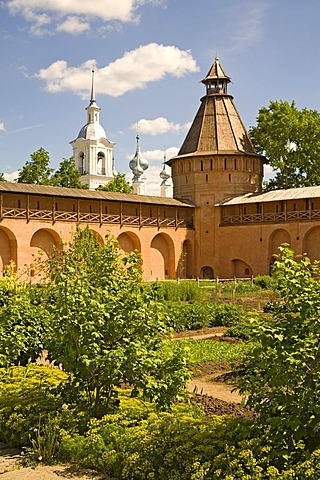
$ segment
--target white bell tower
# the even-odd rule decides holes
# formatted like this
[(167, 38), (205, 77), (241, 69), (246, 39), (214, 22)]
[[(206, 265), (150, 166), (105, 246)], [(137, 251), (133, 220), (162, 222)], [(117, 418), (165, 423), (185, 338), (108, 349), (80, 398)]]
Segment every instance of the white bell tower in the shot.
[(99, 121), (99, 113), (101, 109), (97, 104), (95, 99), (94, 82), (94, 70), (92, 70), (92, 79), (90, 105), (86, 108), (87, 114), (87, 123), (81, 129), (76, 139), (70, 142), (73, 149), (73, 153), (75, 164), (81, 175), (81, 184), (88, 185), (89, 189), (95, 189), (101, 185), (104, 185), (114, 178), (113, 172), (114, 168), (113, 161), (113, 156), (114, 142), (109, 141), (106, 137), (105, 131)]

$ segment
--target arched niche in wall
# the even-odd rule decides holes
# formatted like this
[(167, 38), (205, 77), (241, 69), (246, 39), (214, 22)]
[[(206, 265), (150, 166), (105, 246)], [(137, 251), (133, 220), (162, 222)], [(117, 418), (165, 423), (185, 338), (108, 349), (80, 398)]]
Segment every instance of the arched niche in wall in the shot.
[(245, 262), (240, 259), (233, 259), (232, 262), (232, 274), (234, 277), (241, 278), (249, 278), (252, 276), (253, 272), (251, 267)]
[(54, 253), (54, 249), (57, 248), (59, 249), (61, 246), (61, 239), (57, 232), (53, 230), (49, 229), (42, 228), (35, 232), (32, 237), (30, 243), (31, 250), (36, 259), (43, 252), (48, 258)]
[(150, 262), (151, 278), (161, 280), (167, 278), (175, 278), (175, 251), (174, 244), (170, 236), (164, 233), (158, 233), (153, 239), (150, 246)]
[(205, 266), (201, 268), (201, 278), (208, 279), (213, 279), (214, 277), (214, 271), (212, 267), (210, 266)]
[(91, 233), (93, 234), (100, 244), (100, 245), (104, 246), (105, 244), (104, 239), (99, 232), (96, 231), (92, 229), (90, 229)]
[(4, 227), (0, 227), (0, 271), (3, 271), (4, 267), (8, 266), (11, 260), (17, 267), (17, 241), (15, 236), (12, 231)]
[(131, 232), (122, 232), (117, 238), (117, 242), (118, 240), (121, 249), (125, 252), (130, 252), (134, 251), (141, 252), (141, 243), (139, 238), (135, 233)]
[(291, 243), (291, 237), (288, 231), (287, 231), (283, 229), (276, 229), (270, 236), (268, 246), (268, 255), (270, 268), (270, 272), (271, 274), (271, 269), (275, 259), (274, 255), (280, 253), (279, 250), (279, 246), (285, 243), (290, 245)]
[(309, 258), (313, 262), (316, 260), (320, 260), (320, 227), (318, 226), (310, 229), (305, 235), (303, 239), (303, 253), (306, 253)]

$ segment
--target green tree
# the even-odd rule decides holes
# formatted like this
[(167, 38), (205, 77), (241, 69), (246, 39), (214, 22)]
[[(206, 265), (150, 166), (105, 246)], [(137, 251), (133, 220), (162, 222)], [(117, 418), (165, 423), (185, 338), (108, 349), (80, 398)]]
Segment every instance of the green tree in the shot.
[(133, 253), (122, 255), (114, 239), (107, 238), (105, 245), (101, 245), (89, 229), (82, 230), (78, 229), (73, 242), (64, 246), (58, 254), (49, 259), (49, 272), (55, 293), (55, 299), (51, 305), (52, 317), (52, 336), (49, 348), (52, 357), (62, 363), (64, 370), (72, 374), (74, 381), (71, 388), (79, 387), (85, 392), (88, 403), (96, 416), (103, 415), (111, 405), (116, 394), (115, 388), (124, 382), (132, 386), (134, 395), (141, 391), (144, 397), (155, 401), (160, 405), (169, 405), (187, 380), (184, 358), (167, 347), (163, 340), (167, 333), (165, 308), (156, 299), (156, 287), (145, 284), (142, 280), (140, 257)]
[(125, 180), (125, 174), (118, 173), (113, 179), (109, 181), (106, 185), (97, 187), (97, 190), (115, 192), (128, 193), (132, 193), (133, 190), (131, 185)]
[(259, 110), (256, 127), (250, 127), (250, 134), (257, 152), (266, 156), (267, 160), (275, 172), (275, 177), (265, 184), (267, 190), (283, 188), (294, 188), (304, 186), (320, 185), (320, 113), (315, 110), (304, 109), (298, 110), (294, 101), (290, 104), (286, 101), (271, 101), (268, 108), (264, 107)]
[(2, 182), (6, 182), (7, 181), (4, 176), (4, 173), (1, 172), (0, 175), (0, 181)]
[(88, 188), (81, 183), (80, 178), (81, 177), (80, 173), (76, 168), (74, 158), (70, 157), (69, 159), (63, 159), (59, 166), (59, 168), (54, 174), (51, 178), (50, 184), (55, 186), (73, 188)]
[(320, 264), (312, 264), (306, 256), (295, 258), (293, 251), (285, 247), (280, 247), (281, 253), (274, 265), (274, 274), (275, 288), (279, 298), (273, 305), (273, 313), (274, 321), (258, 326), (256, 339), (258, 344), (248, 356), (241, 370), (240, 383), (241, 392), (248, 394), (247, 404), (259, 414), (257, 421), (271, 442), (277, 446), (276, 454), (285, 449), (292, 452), (299, 447), (299, 442), (303, 442), (310, 451), (320, 446), (320, 280)]
[(50, 184), (51, 177), (53, 170), (49, 167), (50, 161), (49, 153), (42, 147), (35, 152), (30, 155), (31, 160), (26, 162), (25, 164), (19, 172), (17, 183), (24, 183), (46, 185)]

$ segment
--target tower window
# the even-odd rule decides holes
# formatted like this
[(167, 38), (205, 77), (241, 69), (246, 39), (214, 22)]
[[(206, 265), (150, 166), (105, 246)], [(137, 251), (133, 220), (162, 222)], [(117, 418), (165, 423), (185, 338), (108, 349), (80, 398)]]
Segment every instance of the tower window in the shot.
[(19, 198), (18, 203), (18, 208), (21, 208), (21, 202)]
[(206, 183), (208, 183), (208, 175), (206, 173)]
[(200, 170), (203, 171), (203, 162), (201, 159), (200, 166)]
[(225, 171), (227, 168), (227, 161), (228, 160), (224, 159), (224, 167), (223, 167)]
[(210, 162), (210, 169), (212, 172), (213, 168), (213, 159), (211, 159)]
[(231, 174), (229, 174), (229, 182), (231, 182)]
[(237, 170), (237, 159), (234, 159), (234, 170)]
[(37, 201), (37, 208), (39, 211), (40, 207), (40, 201)]

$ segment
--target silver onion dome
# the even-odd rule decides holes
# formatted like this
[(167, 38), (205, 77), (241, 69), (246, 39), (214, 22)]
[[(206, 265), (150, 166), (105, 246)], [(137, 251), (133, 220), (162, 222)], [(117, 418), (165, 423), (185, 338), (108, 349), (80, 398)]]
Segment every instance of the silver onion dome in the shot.
[(149, 166), (149, 162), (145, 159), (143, 158), (141, 153), (139, 139), (139, 135), (137, 135), (136, 138), (136, 151), (134, 156), (130, 162), (129, 163), (129, 167), (133, 172), (137, 165), (139, 164), (141, 168), (142, 168), (144, 172)]

